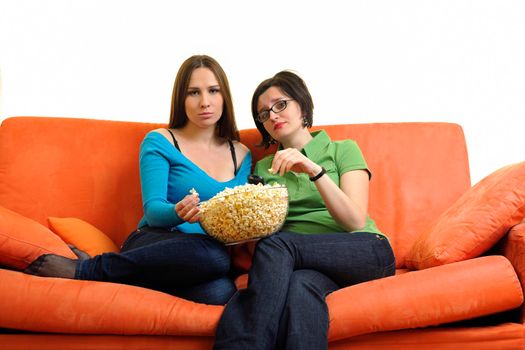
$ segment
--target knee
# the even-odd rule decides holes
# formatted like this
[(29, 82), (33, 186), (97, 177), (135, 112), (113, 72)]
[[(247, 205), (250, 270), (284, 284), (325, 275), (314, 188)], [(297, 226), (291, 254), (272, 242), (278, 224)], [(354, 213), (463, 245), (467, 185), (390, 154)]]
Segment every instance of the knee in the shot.
[(290, 245), (287, 241), (286, 238), (279, 234), (276, 234), (269, 237), (263, 239), (258, 242), (256, 248), (257, 250), (261, 251), (274, 253), (275, 252), (284, 252), (290, 250)]
[(212, 282), (209, 287), (208, 295), (206, 299), (208, 304), (217, 305), (222, 305), (226, 304), (236, 291), (236, 287), (234, 283), (231, 279), (225, 277)]
[(305, 270), (295, 270), (292, 275), (290, 279), (289, 290), (306, 290), (316, 286), (313, 282), (316, 272), (312, 270), (308, 270), (304, 269)]
[(230, 279), (226, 277), (223, 277), (218, 279), (207, 282), (187, 288), (178, 288), (172, 291), (172, 294), (199, 303), (214, 305), (222, 305), (226, 304), (236, 291), (235, 283)]
[(319, 272), (312, 270), (308, 270), (295, 270), (290, 279), (288, 294), (288, 300), (292, 303), (297, 303), (300, 305), (305, 305), (305, 300), (320, 299), (324, 299), (325, 295), (333, 290), (337, 289), (337, 285), (327, 277)]

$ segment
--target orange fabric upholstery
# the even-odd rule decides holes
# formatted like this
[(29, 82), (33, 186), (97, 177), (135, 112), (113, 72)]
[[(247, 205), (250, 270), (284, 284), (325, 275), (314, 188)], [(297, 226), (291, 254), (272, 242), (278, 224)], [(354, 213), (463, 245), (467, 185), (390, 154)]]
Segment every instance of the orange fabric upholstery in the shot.
[(77, 217), (82, 218), (110, 236), (117, 245), (121, 244), (131, 231), (135, 229), (142, 215), (142, 210), (138, 164), (138, 158), (140, 143), (147, 132), (163, 125), (81, 119), (61, 118), (21, 118), (4, 119), (0, 131), (0, 167), (1, 171), (0, 204), (47, 226), (47, 216), (62, 217)]
[(407, 267), (421, 269), (472, 258), (478, 256), (489, 249), (506, 234), (509, 229), (523, 220), (525, 216), (525, 161), (504, 167), (487, 176), (461, 196), (453, 205), (442, 214), (430, 228), (422, 233), (417, 239), (405, 260)]
[(149, 349), (176, 350), (208, 350), (212, 348), (213, 342), (213, 337), (161, 336), (126, 336), (104, 335), (76, 335), (36, 334), (12, 335), (0, 334), (0, 344), (7, 345), (9, 350), (26, 350), (30, 349), (47, 350), (69, 350), (73, 349), (92, 350), (142, 350)]
[(0, 265), (8, 266), (15, 269), (22, 270), (26, 268), (29, 264), (41, 255), (52, 253), (76, 259), (76, 257), (68, 246), (62, 240), (46, 227), (32, 220), (3, 207), (0, 204)]
[[(396, 276), (341, 289), (327, 297), (330, 315), (329, 346), (333, 349), (362, 349), (382, 347), (389, 349), (413, 349), (418, 348), (451, 349), (458, 346), (485, 349), (492, 347), (513, 349), (525, 342), (524, 320), (509, 319), (490, 325), (482, 322), (482, 326), (447, 327), (447, 323), (515, 309), (523, 303), (523, 258), (525, 250), (522, 225), (515, 226), (504, 239), (503, 255), (481, 257), (416, 271), (406, 269), (406, 256), (420, 235), (470, 188), (468, 160), (464, 136), (460, 125), (445, 123), (379, 123), (322, 126), (334, 140), (349, 138), (357, 141), (364, 154), (372, 173), (369, 210), (379, 227), (391, 239), (399, 269)], [(80, 218), (102, 231), (118, 246), (136, 226), (142, 215), (138, 161), (139, 145), (146, 133), (163, 125), (155, 124), (68, 118), (17, 117), (4, 120), (0, 128), (0, 205), (45, 226), (49, 217)], [(152, 290), (113, 283), (42, 278), (0, 268), (0, 343), (12, 349), (32, 347), (36, 344), (55, 349), (92, 348), (210, 349), (222, 307), (194, 303)], [(241, 273), (249, 268), (255, 244), (230, 247), (234, 266)], [(260, 140), (257, 129), (241, 130), (241, 139), (252, 151), (255, 161), (272, 151), (254, 147)], [(49, 334), (2, 334), (1, 328), (12, 328)], [(246, 285), (245, 275), (238, 279), (239, 286)]]
[[(523, 326), (513, 323), (507, 323), (497, 326), (486, 326), (481, 330), (477, 327), (446, 327), (404, 330), (392, 332), (381, 332), (354, 337), (329, 343), (329, 349), (334, 350), (419, 350), (423, 349), (446, 350), (469, 349), (483, 350), (506, 349), (520, 350), (525, 348), (525, 342), (523, 338)], [(75, 349), (108, 350), (138, 350), (151, 349), (174, 350), (208, 350), (212, 348), (214, 338), (208, 337), (160, 336), (135, 336), (131, 337), (111, 335), (67, 335), (45, 334), (4, 335), (0, 334), (0, 344), (9, 345), (9, 350), (25, 350), (34, 348), (37, 343), (39, 350), (68, 350)]]
[(95, 256), (107, 252), (118, 252), (120, 250), (108, 236), (100, 230), (86, 221), (76, 218), (64, 218), (48, 217), (49, 228), (66, 242), (87, 253), (91, 256)]
[[(502, 254), (507, 257), (512, 264), (522, 284), (522, 287), (525, 291), (525, 219), (523, 222), (513, 227), (502, 242)], [(522, 305), (521, 310), (521, 322), (525, 324), (525, 305)]]
[(354, 337), (336, 342), (330, 343), (330, 350), (373, 350), (377, 349), (386, 350), (420, 350), (424, 349), (445, 350), (471, 349), (480, 350), (488, 350), (503, 349), (516, 350), (525, 348), (525, 342), (523, 336), (523, 326), (515, 323), (506, 323), (498, 326), (487, 326), (482, 328), (482, 330), (478, 327), (446, 327), (396, 331), (394, 332), (383, 332)]
[[(489, 256), (441, 266), (431, 269), (411, 272), (369, 282), (338, 290), (327, 297), (330, 314), (330, 323), (329, 340), (337, 340), (345, 337), (375, 332), (429, 326), (482, 316), (505, 310), (509, 310), (520, 306), (523, 301), (522, 288), (512, 266), (507, 259), (501, 256)], [(352, 303), (344, 302), (351, 299)], [(493, 303), (498, 299), (498, 304)]]
[[(369, 282), (342, 289), (328, 296), (327, 301), (330, 312), (330, 325), (329, 340), (335, 340), (371, 332), (429, 326), (493, 313), (518, 307), (523, 301), (522, 289), (514, 271), (508, 260), (501, 256), (491, 256), (461, 262)], [(165, 294), (138, 287), (109, 283), (52, 278), (40, 278), (6, 270), (1, 282), (12, 287), (2, 296), (9, 302), (1, 304), (3, 312), (0, 316), (0, 324), (5, 327), (45, 332), (88, 334), (138, 334), (212, 336), (222, 311), (222, 306), (198, 304)], [(19, 310), (33, 310), (30, 319)], [(470, 272), (474, 270), (479, 271), (475, 275)], [(373, 304), (373, 312), (369, 311)]]
[[(53, 278), (43, 278), (12, 271), (2, 271), (1, 281), (3, 286), (11, 286), (2, 292), (0, 323), (3, 328), (25, 329), (40, 332), (89, 334), (129, 334), (212, 336), (222, 311), (222, 306), (199, 304), (156, 291), (133, 286), (110, 283)], [(31, 310), (31, 317), (26, 314), (20, 310)]]
[[(416, 238), (432, 221), (458, 199), (470, 186), (470, 181), (467, 152), (463, 132), (459, 125), (443, 123), (376, 123), (374, 124), (338, 125), (313, 127), (312, 130), (325, 129), (333, 140), (350, 138), (356, 140), (361, 149), (372, 173), (370, 185), (369, 213), (381, 230), (388, 235), (395, 253), (398, 269), (405, 266), (404, 259)], [(257, 129), (241, 130), (241, 138), (252, 150), (255, 162), (264, 155), (263, 149), (252, 147), (261, 141)]]

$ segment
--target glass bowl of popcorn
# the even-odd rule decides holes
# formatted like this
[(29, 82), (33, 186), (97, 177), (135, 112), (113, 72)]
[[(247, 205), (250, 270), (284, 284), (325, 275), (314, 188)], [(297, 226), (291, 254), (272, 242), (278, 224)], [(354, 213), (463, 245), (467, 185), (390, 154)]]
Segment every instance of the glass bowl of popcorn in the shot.
[(248, 184), (227, 188), (208, 200), (200, 203), (200, 223), (207, 234), (226, 244), (232, 244), (257, 239), (268, 236), (280, 230), (286, 218), (288, 210), (288, 192), (286, 187), (278, 184), (269, 185), (257, 184)]

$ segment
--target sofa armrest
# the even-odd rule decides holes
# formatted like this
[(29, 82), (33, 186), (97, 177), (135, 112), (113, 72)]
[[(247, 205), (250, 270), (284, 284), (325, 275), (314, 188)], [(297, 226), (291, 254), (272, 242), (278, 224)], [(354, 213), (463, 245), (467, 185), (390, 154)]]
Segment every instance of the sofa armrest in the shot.
[[(514, 268), (520, 281), (523, 290), (525, 290), (525, 219), (524, 221), (510, 229), (506, 237), (503, 239), (501, 247), (501, 253), (510, 261)], [(521, 322), (525, 324), (525, 304), (522, 304), (521, 309)]]

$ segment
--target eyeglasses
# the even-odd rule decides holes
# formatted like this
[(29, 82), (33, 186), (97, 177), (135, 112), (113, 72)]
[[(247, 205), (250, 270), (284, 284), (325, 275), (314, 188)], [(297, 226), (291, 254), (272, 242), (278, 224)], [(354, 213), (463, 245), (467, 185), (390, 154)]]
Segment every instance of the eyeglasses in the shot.
[(272, 105), (270, 109), (260, 111), (257, 115), (257, 119), (260, 123), (264, 123), (268, 120), (270, 115), (270, 111), (273, 111), (274, 113), (278, 113), (286, 109), (289, 101), (293, 101), (293, 99), (289, 99), (287, 100), (281, 100)]

